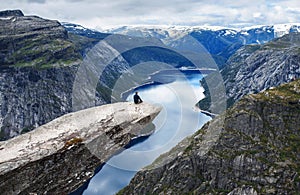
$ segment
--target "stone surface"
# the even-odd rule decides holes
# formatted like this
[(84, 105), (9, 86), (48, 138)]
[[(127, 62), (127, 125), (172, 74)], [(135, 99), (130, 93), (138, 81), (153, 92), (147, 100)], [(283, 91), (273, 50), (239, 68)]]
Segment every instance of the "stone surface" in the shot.
[(169, 152), (156, 159), (153, 164), (138, 172), (127, 187), (120, 191), (119, 194), (241, 194), (297, 194), (300, 190), (300, 144), (300, 80), (298, 80), (258, 94), (244, 97), (229, 110), (215, 118), (191, 137), (186, 139)]
[(300, 45), (300, 33), (293, 33), (260, 46), (262, 47), (249, 46), (236, 53), (228, 62), (229, 66), (224, 69), (222, 74), (224, 75), (224, 81), (227, 91), (228, 98), (233, 102), (238, 100), (245, 95), (262, 91), (272, 87), (278, 86), (281, 84), (289, 82), (297, 78), (300, 78), (300, 57), (299, 53)]
[(65, 28), (57, 21), (49, 20), (34, 16), (25, 16), (17, 10), (7, 11), (0, 12), (0, 30), (0, 66), (32, 66), (40, 68), (47, 67), (71, 65), (81, 59), (80, 53), (76, 50), (75, 46), (68, 38), (68, 34)]
[[(209, 90), (205, 81), (210, 82), (215, 80), (216, 75), (213, 74), (205, 78), (202, 83), (206, 91), (205, 92), (206, 97), (199, 102), (199, 107), (204, 110), (212, 111), (217, 109), (219, 103), (227, 100), (228, 106), (232, 106), (237, 101), (247, 94), (257, 93), (265, 90), (271, 87), (279, 86), (281, 84), (289, 82), (297, 78), (300, 78), (300, 59), (299, 55), (300, 43), (300, 33), (291, 33), (268, 43), (261, 45), (247, 45), (238, 50), (228, 61), (226, 67), (221, 70), (221, 74), (223, 78), (224, 82), (212, 87)], [(210, 96), (209, 91), (217, 91), (217, 88), (221, 85), (225, 85), (226, 91), (226, 98), (222, 96), (216, 96), (217, 101), (215, 101), (215, 105), (210, 105)]]
[(10, 17), (17, 16), (21, 17), (19, 16), (24, 16), (24, 15), (21, 10), (7, 10), (3, 11), (0, 11), (0, 17)]
[[(92, 38), (88, 36), (81, 36), (77, 34), (69, 34), (66, 30), (59, 22), (45, 19), (35, 16), (24, 16), (20, 10), (8, 10), (0, 12), (0, 141), (9, 139), (20, 134), (25, 133), (62, 115), (79, 109), (75, 108), (72, 102), (74, 98), (73, 90), (75, 86), (83, 85), (88, 79), (82, 80), (82, 84), (75, 83), (76, 78), (84, 75), (77, 74), (78, 68), (83, 64), (82, 59), (86, 54), (90, 48), (94, 46), (103, 37), (101, 33)], [(79, 107), (82, 109), (105, 104), (111, 102), (111, 89), (115, 81), (122, 71), (128, 68), (127, 64), (121, 61), (119, 56), (111, 63), (110, 67), (106, 69), (101, 78), (96, 78), (95, 91), (89, 92), (94, 96), (90, 105)], [(89, 62), (85, 64), (89, 73), (88, 78), (93, 74), (100, 77), (99, 69), (91, 66), (102, 66), (93, 62)], [(86, 89), (83, 94), (88, 94)], [(102, 52), (102, 56), (108, 53)]]
[(152, 134), (152, 130), (146, 128), (147, 126), (161, 110), (162, 108), (145, 103), (137, 105), (128, 102), (126, 103), (116, 103), (88, 109), (68, 114), (58, 118), (44, 125), (39, 127), (33, 131), (4, 142), (0, 142), (0, 190), (2, 195), (35, 193), (40, 194), (65, 194), (73, 190), (93, 175), (94, 169), (103, 163), (116, 152), (126, 145), (132, 139), (139, 136)]
[(7, 139), (29, 131), (58, 117), (67, 113), (72, 112), (72, 90), (77, 68), (75, 65), (70, 67), (52, 68), (40, 70), (29, 68), (31, 67), (23, 68), (15, 68), (11, 67), (0, 70), (0, 125), (1, 127), (0, 140), (5, 140)]

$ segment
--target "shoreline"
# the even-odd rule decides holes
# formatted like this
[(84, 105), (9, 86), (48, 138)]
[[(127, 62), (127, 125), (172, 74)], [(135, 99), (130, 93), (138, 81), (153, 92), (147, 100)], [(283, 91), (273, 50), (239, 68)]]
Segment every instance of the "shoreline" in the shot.
[[(183, 70), (183, 71), (176, 70), (176, 73), (178, 73), (178, 75), (174, 75), (174, 70), (165, 70), (159, 71), (144, 80), (142, 84), (135, 86), (134, 86), (127, 90), (121, 93), (120, 96), (121, 99), (126, 101), (127, 97), (136, 90), (140, 90), (144, 88), (151, 88), (151, 86), (155, 87), (156, 86), (171, 83), (177, 80), (182, 79), (188, 80), (192, 77), (197, 76), (199, 76), (199, 81), (197, 82), (199, 86), (203, 88), (201, 85), (200, 81), (202, 77), (206, 76), (206, 74), (204, 74), (197, 69), (189, 70), (191, 69), (187, 70)], [(126, 149), (130, 148), (135, 145), (143, 142), (147, 140), (154, 132), (153, 131), (150, 135), (146, 135), (138, 136), (132, 139), (129, 143), (129, 144), (124, 147), (124, 149)], [(88, 189), (92, 178), (90, 180), (86, 182), (84, 186), (82, 186), (75, 191), (71, 194), (69, 195), (78, 195)], [(196, 117), (198, 114), (198, 117), (202, 115), (205, 119), (204, 115), (208, 116), (212, 118), (214, 117), (214, 114), (206, 112), (202, 112), (199, 108), (195, 106), (196, 107), (192, 109), (196, 112)], [(95, 177), (102, 170), (104, 166), (102, 166), (95, 170), (94, 175)], [(119, 154), (118, 152), (113, 156), (117, 156)], [(175, 77), (176, 78), (171, 78), (171, 77)], [(209, 71), (212, 72), (214, 71)]]
[[(197, 73), (203, 75), (203, 77), (204, 78), (205, 77), (204, 75), (208, 75), (210, 73), (217, 71), (216, 69), (204, 68), (205, 69), (189, 68), (185, 69), (181, 67), (182, 68), (174, 69), (166, 69), (154, 72), (155, 73), (150, 74), (150, 75), (145, 81), (145, 83), (138, 85), (127, 90), (121, 93), (120, 97), (122, 100), (126, 100), (126, 99), (131, 92), (135, 90), (149, 86), (154, 85), (166, 84), (174, 82), (177, 79), (171, 79), (173, 80), (167, 79), (163, 79), (159, 80), (162, 82), (160, 82), (155, 79), (161, 74), (167, 74), (165, 73), (173, 74), (174, 72), (178, 72), (182, 73), (182, 75), (186, 76)], [(212, 115), (214, 115), (213, 112)]]
[(199, 112), (200, 113), (204, 114), (212, 118), (212, 119), (217, 116), (219, 115), (205, 110), (200, 109), (197, 105), (196, 103), (195, 107), (195, 111)]
[(218, 115), (213, 113), (212, 113), (208, 111), (202, 110), (199, 109), (201, 113), (202, 113), (213, 118), (214, 118)]

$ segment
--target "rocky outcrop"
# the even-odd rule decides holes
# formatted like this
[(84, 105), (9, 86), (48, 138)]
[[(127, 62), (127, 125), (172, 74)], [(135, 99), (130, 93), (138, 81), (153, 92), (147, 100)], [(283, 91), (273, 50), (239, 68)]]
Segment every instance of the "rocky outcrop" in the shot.
[[(300, 33), (293, 33), (266, 44), (260, 47), (250, 46), (248, 48), (236, 53), (234, 57), (229, 62), (229, 66), (225, 68), (222, 72), (228, 96), (234, 102), (238, 100), (246, 94), (256, 93), (272, 87), (279, 86), (280, 84), (289, 82), (300, 77), (300, 57), (299, 53), (300, 45)], [(251, 48), (254, 53), (247, 54)]]
[(34, 69), (29, 67), (25, 68), (13, 68), (15, 67), (3, 68), (0, 71), (0, 125), (1, 127), (0, 140), (4, 140), (29, 131), (62, 115), (72, 111), (72, 93), (74, 80), (76, 75), (77, 67), (75, 66), (69, 66), (71, 67), (51, 68), (40, 70)]
[(13, 17), (15, 16), (20, 17), (24, 16), (24, 15), (21, 10), (4, 10), (6, 11), (1, 11), (0, 13), (0, 17), (3, 17), (1, 18), (6, 17)]
[(115, 153), (121, 149), (129, 143), (131, 139), (141, 136), (151, 134), (153, 129), (146, 128), (147, 126), (161, 110), (161, 108), (145, 103), (137, 105), (130, 103), (116, 103), (88, 109), (68, 114), (54, 120), (38, 128), (33, 131), (4, 142), (0, 142), (0, 190), (2, 195), (19, 194), (28, 194), (32, 193), (43, 194), (66, 194), (74, 190), (81, 184), (91, 177), (95, 168), (103, 163)]
[[(291, 33), (268, 43), (263, 45), (251, 45), (245, 46), (239, 50), (229, 59), (228, 64), (225, 68), (221, 70), (221, 74), (224, 80), (224, 83), (219, 83), (225, 85), (228, 105), (229, 107), (245, 95), (260, 92), (272, 87), (278, 86), (281, 84), (289, 82), (297, 78), (300, 78), (300, 57), (299, 53), (300, 45), (300, 33)], [(208, 88), (204, 80), (202, 83), (205, 89), (206, 98), (205, 98), (199, 102), (199, 107), (206, 110), (213, 110), (209, 107), (213, 108), (217, 106), (210, 104), (210, 97), (209, 90), (214, 90)], [(213, 74), (204, 79), (208, 81), (213, 81), (215, 76)], [(224, 100), (223, 96), (220, 96), (219, 102), (225, 101)]]
[(75, 49), (75, 45), (70, 41), (66, 30), (59, 22), (45, 19), (35, 16), (26, 16), (19, 10), (0, 11), (0, 112), (0, 124), (1, 128), (0, 133), (0, 139), (1, 141), (29, 131), (62, 115), (72, 111), (71, 101), (72, 87), (81, 58), (80, 53)]
[(16, 10), (14, 11), (6, 11), (0, 12), (0, 66), (32, 66), (40, 68), (43, 68), (51, 66), (63, 66), (72, 64), (77, 62), (81, 57), (79, 53), (72, 42), (68, 39), (68, 35), (66, 30), (59, 22), (45, 19), (35, 16), (24, 16), (21, 11)]
[[(39, 126), (67, 113), (79, 110), (73, 108), (72, 102), (74, 82), (76, 78), (78, 68), (82, 63), (82, 57), (87, 53), (86, 49), (91, 47), (97, 43), (97, 37), (91, 38), (74, 35), (70, 36), (66, 30), (59, 22), (45, 19), (35, 16), (24, 16), (20, 10), (10, 10), (0, 12), (0, 119), (0, 141), (8, 139), (18, 135), (32, 130)], [(118, 74), (127, 67), (117, 57), (111, 65), (111, 68), (104, 73), (104, 78), (100, 78), (95, 94), (94, 104), (80, 109), (106, 104), (110, 102), (110, 87), (103, 87), (108, 83), (112, 83), (112, 80), (116, 80)], [(97, 75), (96, 70), (93, 69), (93, 74)]]
[(191, 137), (185, 140), (169, 152), (161, 156), (151, 165), (138, 172), (127, 187), (118, 194), (253, 194), (297, 194), (300, 190), (300, 150), (300, 120), (300, 80), (298, 80), (255, 95), (250, 95), (243, 98), (229, 110), (214, 119)]

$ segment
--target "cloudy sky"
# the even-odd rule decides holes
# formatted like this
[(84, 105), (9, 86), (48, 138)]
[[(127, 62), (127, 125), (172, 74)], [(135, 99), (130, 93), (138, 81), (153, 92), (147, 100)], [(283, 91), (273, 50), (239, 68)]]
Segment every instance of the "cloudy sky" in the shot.
[(98, 29), (102, 29), (126, 25), (185, 25), (211, 25), (216, 26), (239, 27), (266, 24), (291, 23), (297, 22), (300, 23), (300, 0), (257, 0), (253, 1), (247, 0), (157, 0), (0, 0), (0, 6), (1, 10), (10, 9), (21, 9), (25, 15), (38, 15), (45, 18), (54, 19), (64, 22), (70, 22), (80, 24), (86, 27)]

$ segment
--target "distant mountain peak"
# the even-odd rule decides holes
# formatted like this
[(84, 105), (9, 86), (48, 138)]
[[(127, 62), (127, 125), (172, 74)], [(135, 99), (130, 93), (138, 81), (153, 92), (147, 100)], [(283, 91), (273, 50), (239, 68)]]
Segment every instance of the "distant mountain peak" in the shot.
[(236, 28), (220, 26), (210, 26), (206, 25), (200, 26), (187, 26), (165, 25), (132, 25), (117, 27), (109, 29), (104, 30), (104, 32), (109, 33), (137, 35), (146, 34), (150, 31), (158, 33), (165, 32), (174, 32), (168, 34), (174, 34), (175, 30), (177, 33), (175, 34), (182, 33), (187, 34), (192, 32), (199, 31), (225, 31), (226, 35), (239, 33), (243, 34), (247, 34), (247, 31), (257, 30), (261, 30), (265, 31), (270, 30), (274, 30), (274, 37), (280, 37), (291, 32), (300, 32), (300, 23), (285, 23), (287, 24), (264, 25), (259, 25), (241, 28)]
[(24, 16), (23, 12), (20, 10), (3, 10), (5, 11), (0, 11), (0, 18), (8, 17), (19, 16), (19, 17)]

